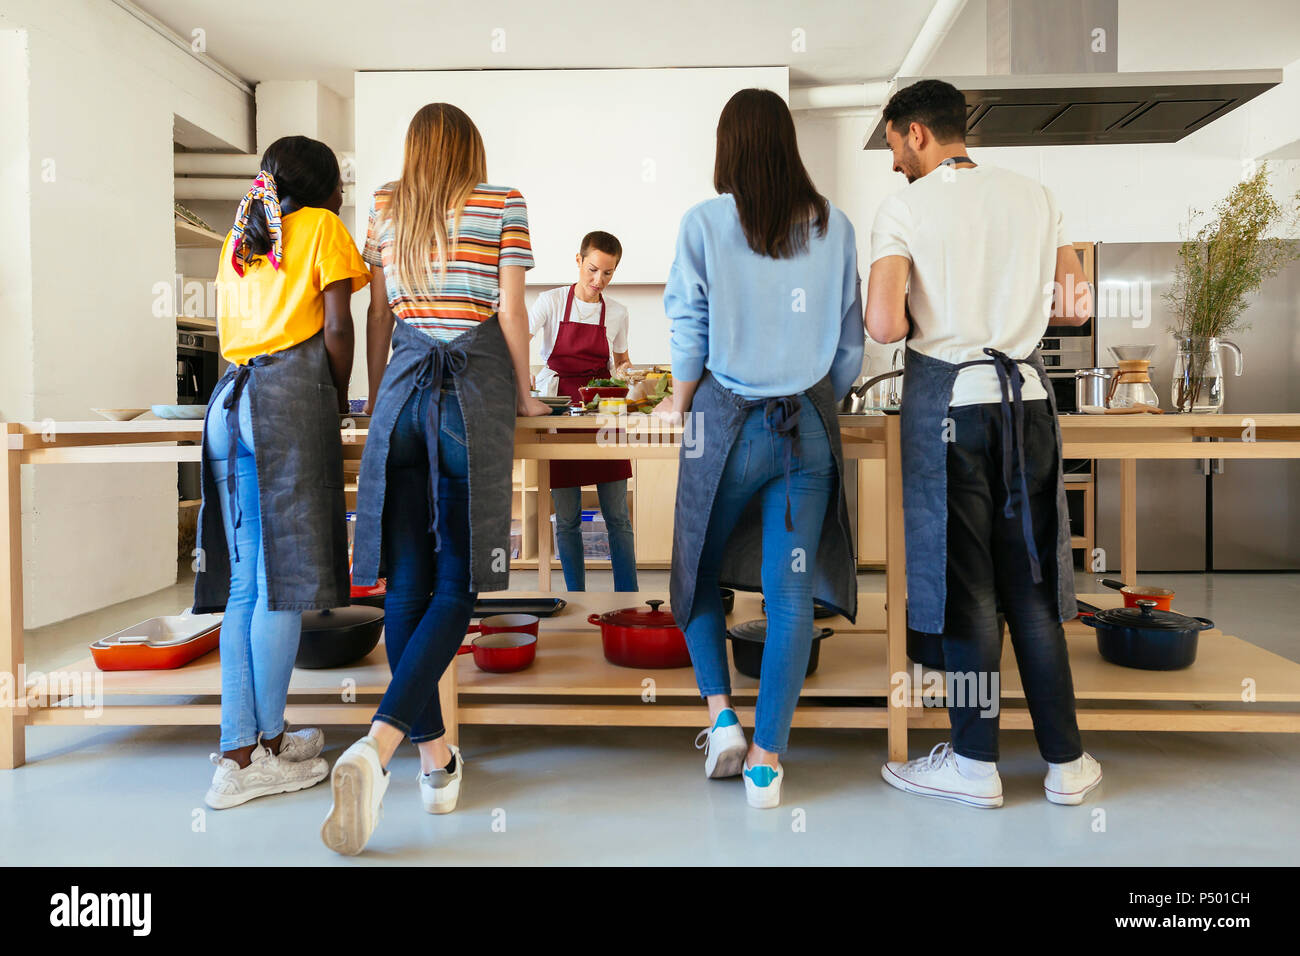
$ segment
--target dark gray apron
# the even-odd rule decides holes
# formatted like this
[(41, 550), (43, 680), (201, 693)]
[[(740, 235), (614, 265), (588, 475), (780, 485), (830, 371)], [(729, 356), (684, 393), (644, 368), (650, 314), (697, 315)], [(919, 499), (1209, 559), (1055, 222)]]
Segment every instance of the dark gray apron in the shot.
[[(1013, 359), (993, 349), (983, 349), (991, 358), (952, 364), (907, 348), (901, 410), (901, 451), (905, 529), (908, 625), (917, 632), (942, 633), (945, 621), (947, 570), (947, 444), (944, 440), (943, 420), (947, 418), (953, 387), (960, 369), (975, 365), (994, 365), (1002, 390), (1003, 436), (1015, 436), (1015, 445), (1002, 448), (1003, 473), (1009, 495), (1002, 505), (1007, 518), (1019, 514), (1031, 562), (1028, 571), (1036, 583), (1055, 566), (1060, 621), (1067, 621), (1077, 616), (1069, 522), (1061, 460), (1061, 438), (1054, 393), (1037, 349), (1026, 359)], [(1053, 418), (1057, 449), (1057, 546), (1055, 554), (1038, 556), (1027, 501), (1024, 460), (1020, 364), (1030, 365), (1036, 372), (1046, 392)]]
[[(235, 384), (220, 409), (209, 403), (205, 417), (217, 414), (225, 414), (230, 436), (240, 434), (237, 413), (240, 394), (246, 389), (250, 399), (269, 610), (314, 610), (348, 605), (350, 594), (342, 455), (337, 393), (332, 380), (322, 332), (288, 350), (255, 357), (243, 366), (231, 364), (212, 394), (215, 398), (232, 379)], [(202, 465), (202, 501), (198, 523), (199, 569), (195, 577), (195, 613), (224, 612), (229, 596), (231, 564), (215, 477), (205, 455)], [(232, 441), (228, 487), (238, 522), (237, 482)], [(242, 560), (257, 560), (257, 555), (237, 555)]]
[(397, 320), (393, 329), (393, 351), (374, 404), (359, 475), (352, 573), (356, 585), (374, 585), (380, 573), (388, 450), (396, 420), (407, 401), (417, 389), (429, 391), (429, 415), (424, 426), (430, 466), (430, 529), (436, 535), (440, 393), (445, 378), (450, 377), (464, 417), (469, 466), (469, 507), (471, 591), (507, 590), (509, 583), (510, 525), (516, 398), (513, 364), (497, 315), (450, 341), (438, 340)]
[[(732, 446), (751, 408), (767, 406), (770, 422), (775, 411), (778, 425), (787, 412), (780, 409), (793, 398), (747, 399), (721, 386), (707, 370), (700, 382), (687, 420), (694, 423), (693, 448), (701, 454), (689, 457), (687, 443), (683, 442), (676, 495), (674, 535), (670, 583), (670, 607), (679, 626), (684, 628), (690, 619), (700, 558), (718, 487)], [(835, 480), (824, 521), (814, 565), (813, 598), (853, 621), (857, 615), (856, 563), (843, 484), (844, 469), (836, 402), (827, 376), (806, 392), (824, 425), (836, 465)], [(761, 591), (762, 525), (759, 499), (756, 495), (741, 515), (725, 549), (720, 574), (720, 585), (746, 591)]]

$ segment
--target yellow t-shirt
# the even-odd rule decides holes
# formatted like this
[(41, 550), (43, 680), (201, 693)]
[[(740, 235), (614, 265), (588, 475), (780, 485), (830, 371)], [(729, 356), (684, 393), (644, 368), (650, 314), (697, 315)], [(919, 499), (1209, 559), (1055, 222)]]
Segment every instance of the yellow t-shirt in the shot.
[(369, 282), (369, 271), (347, 229), (337, 215), (323, 208), (303, 207), (282, 217), (282, 263), (277, 271), (263, 255), (247, 266), (243, 278), (236, 273), (230, 261), (230, 234), (223, 244), (218, 274), (218, 329), (222, 353), (228, 361), (242, 365), (255, 356), (278, 352), (310, 339), (324, 327), (324, 288), (336, 281), (350, 279), (353, 293)]

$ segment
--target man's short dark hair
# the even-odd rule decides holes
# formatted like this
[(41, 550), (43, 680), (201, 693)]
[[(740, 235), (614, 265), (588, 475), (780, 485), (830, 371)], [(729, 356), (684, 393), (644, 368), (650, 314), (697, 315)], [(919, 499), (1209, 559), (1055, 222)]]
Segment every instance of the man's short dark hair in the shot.
[(580, 248), (580, 257), (585, 258), (591, 248), (621, 260), (622, 252), (622, 246), (618, 239), (610, 233), (602, 231), (592, 231), (584, 236)]
[(964, 95), (957, 88), (941, 80), (928, 79), (919, 81), (895, 92), (883, 110), (883, 118), (901, 135), (905, 135), (910, 124), (915, 122), (927, 127), (940, 145), (963, 140), (966, 132), (967, 107)]

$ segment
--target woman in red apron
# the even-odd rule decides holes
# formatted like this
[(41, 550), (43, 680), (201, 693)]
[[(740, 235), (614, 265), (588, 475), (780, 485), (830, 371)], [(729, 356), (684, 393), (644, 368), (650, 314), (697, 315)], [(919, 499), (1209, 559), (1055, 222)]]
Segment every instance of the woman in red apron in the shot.
[[(581, 524), (581, 486), (596, 484), (601, 511), (608, 532), (615, 591), (637, 591), (634, 537), (627, 502), (627, 479), (632, 476), (630, 461), (626, 459), (556, 460), (551, 463), (551, 486), (556, 515), (557, 547), (568, 591), (585, 591), (585, 570)], [(579, 389), (595, 378), (604, 378), (610, 375), (610, 349), (605, 325), (606, 309), (602, 294), (599, 324), (571, 322), (575, 287), (570, 286), (553, 348), (546, 364), (558, 377), (558, 393), (579, 401)]]

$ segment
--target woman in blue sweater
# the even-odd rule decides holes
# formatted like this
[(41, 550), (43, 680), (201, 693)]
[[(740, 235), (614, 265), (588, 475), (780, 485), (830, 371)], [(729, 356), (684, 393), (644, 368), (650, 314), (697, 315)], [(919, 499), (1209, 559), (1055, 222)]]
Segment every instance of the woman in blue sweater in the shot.
[[(800, 159), (790, 111), (777, 93), (749, 88), (732, 97), (719, 117), (714, 181), (719, 196), (695, 206), (684, 215), (663, 302), (670, 321), (674, 393), (655, 412), (686, 426), (677, 496), (671, 587), (672, 611), (686, 633), (701, 695), (708, 703), (710, 723), (696, 744), (706, 752), (705, 772), (712, 779), (743, 774), (749, 804), (760, 808), (780, 805), (783, 754), (811, 650), (814, 598), (851, 618), (856, 615), (856, 567), (844, 497), (837, 406), (861, 371), (864, 331), (854, 229), (846, 217), (816, 191)], [(752, 744), (747, 744), (732, 705), (720, 585), (762, 591), (767, 603), (767, 628)]]

